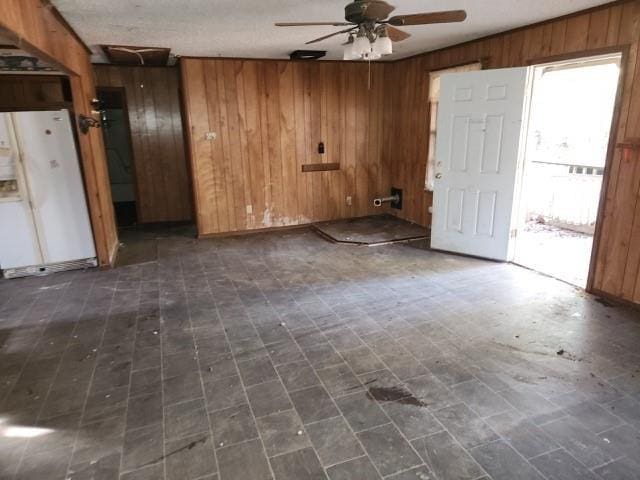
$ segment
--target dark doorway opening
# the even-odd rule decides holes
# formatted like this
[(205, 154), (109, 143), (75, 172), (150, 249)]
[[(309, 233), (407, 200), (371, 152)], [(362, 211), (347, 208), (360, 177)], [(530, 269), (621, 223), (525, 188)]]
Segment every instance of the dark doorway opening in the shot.
[(102, 103), (102, 128), (108, 164), (111, 188), (117, 224), (121, 227), (137, 225), (138, 220), (135, 177), (135, 168), (131, 142), (131, 134), (125, 92), (123, 88), (101, 87), (97, 89), (98, 98)]

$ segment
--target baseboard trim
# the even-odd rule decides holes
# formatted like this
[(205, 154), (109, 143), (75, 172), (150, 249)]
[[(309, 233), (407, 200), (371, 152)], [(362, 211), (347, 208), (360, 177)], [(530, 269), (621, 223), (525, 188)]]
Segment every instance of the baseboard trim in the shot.
[(304, 224), (262, 228), (258, 229), (242, 230), (226, 232), (214, 233), (198, 234), (196, 239), (205, 239), (220, 238), (241, 236), (245, 236), (255, 234), (273, 232), (282, 232), (292, 230), (309, 229), (314, 223), (306, 223)]

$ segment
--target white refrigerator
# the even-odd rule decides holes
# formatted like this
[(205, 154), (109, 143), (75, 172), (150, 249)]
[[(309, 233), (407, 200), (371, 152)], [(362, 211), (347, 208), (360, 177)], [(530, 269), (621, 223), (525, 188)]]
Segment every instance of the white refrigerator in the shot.
[(82, 178), (69, 112), (65, 110), (48, 111), (0, 113), (0, 269), (5, 278), (42, 274), (97, 265), (95, 249)]

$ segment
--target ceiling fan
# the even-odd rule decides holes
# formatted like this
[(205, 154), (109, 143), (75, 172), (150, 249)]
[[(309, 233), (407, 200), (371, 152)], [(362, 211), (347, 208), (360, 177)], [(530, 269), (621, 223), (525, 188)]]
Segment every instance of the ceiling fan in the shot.
[(341, 34), (348, 34), (348, 39), (345, 45), (344, 60), (375, 60), (392, 53), (393, 49), (392, 42), (399, 42), (409, 38), (410, 34), (396, 27), (445, 23), (463, 22), (467, 16), (465, 10), (456, 10), (393, 16), (388, 17), (396, 8), (383, 0), (355, 0), (345, 7), (345, 22), (310, 22), (278, 23), (274, 24), (279, 27), (330, 26), (338, 27), (347, 26), (348, 28), (318, 38), (305, 43), (313, 44)]

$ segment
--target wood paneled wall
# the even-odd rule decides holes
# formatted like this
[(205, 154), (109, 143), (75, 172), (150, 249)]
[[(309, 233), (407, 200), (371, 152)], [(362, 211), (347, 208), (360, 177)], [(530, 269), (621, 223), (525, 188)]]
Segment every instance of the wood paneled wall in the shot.
[(9, 111), (15, 111), (33, 109), (44, 109), (69, 108), (71, 104), (71, 97), (66, 95), (64, 83), (66, 79), (56, 76), (24, 75), (0, 75), (0, 110)]
[(179, 73), (177, 68), (155, 67), (138, 67), (95, 65), (96, 83), (98, 87), (119, 87), (124, 88), (130, 123), (135, 171), (136, 195), (140, 223), (187, 221), (192, 217), (190, 182), (187, 165), (179, 95)]
[[(371, 89), (368, 88), (368, 65), (361, 63), (188, 59), (182, 58), (181, 66), (190, 145), (198, 228), (200, 235), (303, 224), (323, 220), (362, 216), (381, 211), (372, 206), (373, 197), (389, 193), (389, 157), (384, 152), (391, 119), (383, 114), (388, 107), (384, 87), (384, 65), (371, 65)], [(302, 164), (340, 163), (340, 170), (302, 173)], [(317, 148), (320, 142), (325, 142), (326, 154), (320, 155)], [(207, 132), (216, 132), (216, 140), (204, 139)], [(346, 196), (352, 196), (352, 206), (347, 205)]]
[[(537, 59), (613, 47), (629, 47), (628, 60), (624, 66), (625, 77), (618, 128), (614, 133), (617, 142), (640, 137), (640, 0), (629, 0), (527, 28), (423, 55), (389, 65), (386, 71), (386, 83), (403, 87), (389, 89), (388, 93), (393, 96), (393, 133), (390, 137), (389, 150), (394, 152), (391, 181), (394, 185), (404, 188), (406, 206), (399, 216), (423, 225), (430, 225), (431, 220), (428, 209), (432, 202), (431, 194), (424, 191), (424, 185), (428, 140), (428, 71), (486, 58), (485, 68), (502, 68), (524, 66)], [(626, 156), (618, 149), (610, 163), (606, 198), (593, 290), (640, 304), (640, 160), (637, 150), (634, 155)]]
[[(2, 0), (2, 7), (0, 17), (0, 30), (3, 36), (13, 41), (15, 45), (53, 65), (69, 75), (75, 115), (82, 113), (89, 116), (92, 109), (91, 100), (95, 95), (92, 67), (89, 60), (89, 51), (77, 38), (46, 0)], [(88, 135), (79, 135), (80, 151), (83, 169), (85, 185), (98, 259), (101, 266), (113, 265), (117, 251), (118, 239), (111, 196), (105, 150), (101, 132), (93, 127)]]

